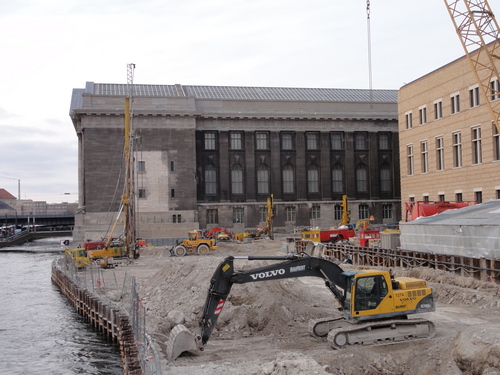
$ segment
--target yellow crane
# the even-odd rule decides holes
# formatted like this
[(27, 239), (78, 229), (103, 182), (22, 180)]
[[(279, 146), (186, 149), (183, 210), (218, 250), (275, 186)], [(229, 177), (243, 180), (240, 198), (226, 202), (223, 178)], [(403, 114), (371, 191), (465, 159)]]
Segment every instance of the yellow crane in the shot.
[(487, 0), (444, 0), (450, 16), (452, 20), (480, 89), (483, 98), (490, 112), (493, 122), (499, 131), (500, 121), (500, 100), (494, 100), (500, 98), (500, 77), (497, 65), (500, 61), (500, 41), (499, 26), (489, 5)]

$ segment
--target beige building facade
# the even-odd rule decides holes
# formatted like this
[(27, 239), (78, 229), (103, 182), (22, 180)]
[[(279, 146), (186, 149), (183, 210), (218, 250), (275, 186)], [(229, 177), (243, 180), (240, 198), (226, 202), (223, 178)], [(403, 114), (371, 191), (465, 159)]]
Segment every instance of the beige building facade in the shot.
[[(473, 201), (482, 202), (500, 198), (500, 138), (468, 60), (464, 56), (404, 86), (399, 90), (398, 97), (401, 179), (402, 216), (404, 221), (405, 215), (405, 203), (421, 201)], [(493, 101), (500, 100), (498, 78), (494, 77), (491, 82), (488, 100)], [(500, 61), (496, 68), (500, 69)]]

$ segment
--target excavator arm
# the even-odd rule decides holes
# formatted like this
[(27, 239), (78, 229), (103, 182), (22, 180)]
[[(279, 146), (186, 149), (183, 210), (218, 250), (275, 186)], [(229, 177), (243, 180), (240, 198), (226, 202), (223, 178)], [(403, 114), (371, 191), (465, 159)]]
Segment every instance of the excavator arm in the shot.
[[(318, 277), (323, 279), (327, 287), (343, 307), (345, 297), (344, 292), (347, 282), (347, 278), (339, 266), (327, 260), (306, 256), (289, 255), (287, 256), (231, 256), (224, 259), (217, 268), (211, 279), (207, 297), (199, 324), (200, 334), (196, 339), (197, 344), (200, 349), (207, 343), (224, 305), (233, 284), (241, 284), (245, 283), (303, 277)], [(280, 260), (280, 262), (253, 269), (241, 271), (236, 271), (233, 264), (234, 259), (257, 260)]]

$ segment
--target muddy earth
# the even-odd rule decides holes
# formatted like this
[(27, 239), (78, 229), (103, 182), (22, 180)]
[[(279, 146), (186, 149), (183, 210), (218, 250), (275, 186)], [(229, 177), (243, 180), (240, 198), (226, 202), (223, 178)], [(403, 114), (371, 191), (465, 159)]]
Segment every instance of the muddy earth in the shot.
[[(170, 362), (165, 359), (166, 343), (172, 328), (181, 323), (194, 334), (198, 333), (198, 322), (206, 297), (210, 279), (219, 263), (228, 255), (283, 255), (283, 242), (279, 240), (259, 240), (249, 243), (219, 243), (219, 249), (206, 256), (193, 255), (174, 257), (164, 248), (150, 247), (143, 250), (141, 257), (134, 265), (126, 267), (128, 274), (136, 277), (140, 294), (147, 309), (147, 329), (164, 357), (162, 361), (162, 373), (171, 375), (246, 374), (286, 375), (303, 374), (332, 374), (347, 375), (370, 374), (425, 375), (500, 375), (500, 286), (492, 282), (480, 281), (447, 272), (423, 268), (392, 268), (397, 276), (408, 276), (426, 279), (434, 289), (437, 311), (418, 315), (434, 322), (436, 327), (435, 338), (376, 346), (358, 346), (334, 351), (325, 339), (310, 336), (307, 330), (308, 320), (339, 315), (337, 304), (321, 279), (305, 278), (234, 285), (205, 350), (186, 353)], [(265, 265), (266, 261), (234, 260), (235, 269), (249, 269)]]

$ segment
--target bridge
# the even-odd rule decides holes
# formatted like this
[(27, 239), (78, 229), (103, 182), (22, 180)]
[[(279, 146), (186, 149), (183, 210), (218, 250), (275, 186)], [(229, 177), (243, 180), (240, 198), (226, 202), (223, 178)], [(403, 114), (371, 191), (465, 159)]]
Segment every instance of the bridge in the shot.
[(5, 238), (0, 238), (0, 249), (8, 247), (21, 245), (27, 242), (30, 242), (37, 239), (55, 237), (72, 237), (72, 230), (50, 230), (32, 231), (24, 230), (19, 233)]
[(18, 227), (29, 225), (34, 225), (46, 227), (63, 229), (72, 228), (74, 225), (74, 213), (66, 212), (67, 213), (55, 214), (40, 214), (30, 215), (26, 214), (10, 215), (0, 215), (0, 227), (6, 225), (4, 226), (14, 225)]

